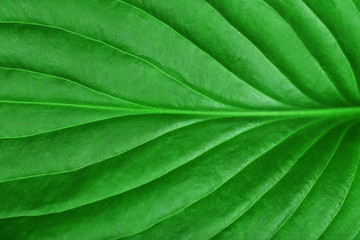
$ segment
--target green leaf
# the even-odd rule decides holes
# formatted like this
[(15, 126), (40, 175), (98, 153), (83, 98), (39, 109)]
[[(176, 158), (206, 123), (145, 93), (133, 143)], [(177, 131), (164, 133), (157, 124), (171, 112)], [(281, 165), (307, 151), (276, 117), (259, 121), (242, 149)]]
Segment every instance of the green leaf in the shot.
[(360, 239), (360, 61), (360, 0), (352, 0), (140, 0), (0, 0), (0, 239), (139, 239), (143, 240), (172, 239), (277, 239)]

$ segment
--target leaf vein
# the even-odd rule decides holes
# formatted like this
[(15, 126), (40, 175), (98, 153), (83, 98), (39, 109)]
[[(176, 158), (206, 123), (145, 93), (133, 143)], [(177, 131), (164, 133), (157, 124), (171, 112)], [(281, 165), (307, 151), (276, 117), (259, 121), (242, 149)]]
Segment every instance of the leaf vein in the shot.
[(290, 22), (286, 21), (280, 13), (265, 0), (262, 0), (263, 3), (275, 13), (278, 15), (282, 22), (283, 22), (290, 27), (294, 34), (295, 34), (302, 44), (307, 50), (311, 56), (315, 61), (317, 65), (321, 70), (321, 71), (325, 73), (326, 78), (328, 81), (336, 91), (336, 92), (341, 99), (345, 102), (351, 105), (352, 104), (344, 95), (335, 84), (334, 82), (327, 72), (320, 63), (318, 58), (316, 58), (307, 46), (303, 40), (299, 35), (295, 29)]
[(96, 42), (103, 45), (122, 53), (137, 59), (145, 63), (160, 72), (164, 75), (173, 80), (179, 84), (183, 87), (200, 96), (213, 102), (221, 103), (221, 104), (239, 108), (240, 107), (235, 105), (231, 105), (228, 103), (214, 99), (214, 96), (209, 96), (209, 92), (205, 93), (204, 90), (194, 85), (187, 81), (183, 81), (171, 75), (157, 66), (145, 59), (139, 56), (119, 48), (113, 45), (97, 39), (82, 34), (65, 28), (52, 25), (32, 22), (14, 21), (0, 21), (0, 24), (17, 24), (30, 25), (39, 27), (56, 29), (62, 31), (72, 34), (91, 41)]
[[(297, 129), (293, 132), (287, 136), (275, 145), (270, 148), (260, 155), (258, 156), (241, 169), (240, 171), (236, 173), (225, 181), (195, 201), (188, 205), (158, 221), (152, 224), (148, 227), (136, 233), (121, 237), (118, 239), (126, 238), (140, 233), (169, 218), (176, 214), (177, 214), (183, 211), (187, 208), (195, 204), (201, 200), (207, 197), (212, 193), (219, 189), (236, 176), (255, 161), (266, 154), (275, 148), (287, 139), (295, 134), (302, 129), (303, 129), (315, 123), (313, 122), (310, 123)], [(256, 128), (260, 127), (264, 125), (273, 123), (274, 122), (270, 122), (256, 127)], [(239, 135), (237, 135), (226, 141), (229, 141), (233, 139)], [(247, 131), (255, 129), (254, 127), (253, 129), (250, 129)]]
[(103, 95), (111, 99), (116, 100), (144, 107), (153, 107), (151, 106), (145, 105), (138, 103), (112, 95), (101, 90), (96, 89), (93, 87), (83, 84), (85, 83), (80, 83), (79, 81), (71, 80), (71, 79), (55, 75), (55, 74), (46, 73), (34, 70), (27, 69), (23, 68), (18, 68), (10, 67), (0, 66), (0, 69), (15, 71), (19, 71), (48, 77), (59, 79), (70, 83), (96, 93), (100, 95)]
[(350, 124), (344, 131), (342, 135), (339, 139), (335, 148), (330, 158), (327, 162), (325, 166), (320, 173), (313, 183), (310, 188), (307, 192), (302, 199), (293, 210), (292, 212), (281, 225), (279, 225), (269, 237), (268, 240), (272, 239), (275, 235), (291, 218), (299, 208), (303, 202), (307, 197), (310, 193), (313, 188), (326, 170), (329, 164), (333, 158), (337, 151), (347, 132), (351, 126)]
[(320, 239), (323, 235), (334, 220), (341, 210), (344, 205), (345, 202), (351, 189), (353, 186), (354, 181), (357, 174), (360, 174), (359, 167), (360, 157), (360, 153), (358, 159), (356, 163), (356, 167), (355, 172), (350, 185), (345, 194), (345, 196), (340, 205), (337, 210), (336, 208), (336, 213), (332, 220), (328, 223), (327, 227), (323, 230), (321, 234), (320, 234), (318, 239)]
[[(231, 221), (226, 227), (222, 229), (211, 237), (210, 236), (209, 240), (212, 239), (228, 228), (237, 220), (242, 216), (256, 204), (261, 198), (278, 184), (290, 171), (295, 165), (302, 157), (306, 152), (312, 148), (324, 135), (330, 131), (333, 126), (330, 127), (330, 128), (325, 131), (317, 137), (315, 139), (311, 144), (309, 144), (307, 148), (302, 153), (300, 156), (294, 163), (281, 178), (277, 180), (274, 184), (260, 195), (259, 198), (258, 198), (238, 216)], [(308, 127), (309, 125), (313, 125), (315, 123), (305, 126)]]
[(233, 75), (240, 81), (247, 85), (256, 91), (264, 95), (273, 100), (289, 106), (298, 107), (275, 98), (267, 93), (264, 92), (238, 76), (238, 75), (227, 67), (224, 63), (220, 61), (197, 44), (191, 39), (183, 34), (167, 23), (166, 23), (154, 15), (143, 9), (129, 3), (123, 0), (116, 0), (117, 2), (122, 3), (131, 7), (132, 7), (137, 10), (144, 13), (153, 19), (168, 27), (178, 34), (190, 43), (192, 44), (207, 55), (208, 55)]
[(210, 3), (209, 0), (203, 0), (209, 5), (223, 17), (229, 24), (230, 25), (245, 37), (271, 64), (271, 65), (283, 75), (291, 85), (304, 95), (304, 96), (310, 100), (314, 103), (324, 106), (324, 104), (315, 99), (314, 99), (307, 94), (302, 91), (284, 72), (284, 71), (279, 68), (269, 57), (261, 48), (261, 47), (256, 44), (247, 36), (246, 36), (244, 32), (239, 29), (233, 24), (229, 21), (227, 17), (217, 8)]

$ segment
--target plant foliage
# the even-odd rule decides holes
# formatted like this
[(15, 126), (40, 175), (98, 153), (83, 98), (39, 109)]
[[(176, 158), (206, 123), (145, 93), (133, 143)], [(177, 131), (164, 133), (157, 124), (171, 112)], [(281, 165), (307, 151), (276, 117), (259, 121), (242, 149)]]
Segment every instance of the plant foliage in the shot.
[(146, 240), (175, 239), (277, 239), (360, 239), (360, 172), (359, 166), (360, 144), (360, 0), (64, 0), (0, 0), (0, 239), (142, 239)]

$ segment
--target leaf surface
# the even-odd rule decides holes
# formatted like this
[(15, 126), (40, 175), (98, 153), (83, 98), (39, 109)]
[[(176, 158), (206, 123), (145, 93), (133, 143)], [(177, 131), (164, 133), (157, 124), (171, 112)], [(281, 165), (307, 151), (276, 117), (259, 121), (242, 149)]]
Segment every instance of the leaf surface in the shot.
[(0, 4), (0, 148), (0, 239), (288, 239), (355, 239), (360, 237), (360, 121), (360, 0), (195, 0), (191, 1), (129, 0), (2, 0)]

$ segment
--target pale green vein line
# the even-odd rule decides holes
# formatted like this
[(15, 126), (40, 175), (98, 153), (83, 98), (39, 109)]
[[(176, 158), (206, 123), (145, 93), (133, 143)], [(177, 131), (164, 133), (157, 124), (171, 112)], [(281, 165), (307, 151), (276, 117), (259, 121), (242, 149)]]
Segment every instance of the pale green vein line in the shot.
[(337, 94), (338, 92), (338, 96), (345, 102), (351, 105), (353, 105), (352, 104), (341, 92), (327, 72), (324, 69), (322, 65), (319, 61), (313, 54), (307, 46), (303, 40), (299, 35), (293, 26), (289, 22), (284, 19), (280, 13), (265, 0), (261, 0), (264, 4), (266, 6), (279, 16), (279, 17), (283, 23), (290, 27), (290, 28), (300, 41), (302, 45), (306, 48), (309, 53), (314, 60), (316, 64), (320, 69), (321, 71), (325, 73), (326, 78), (331, 85), (336, 91)]
[[(77, 124), (72, 125), (68, 125), (64, 127), (51, 129), (50, 131), (46, 131), (40, 132), (35, 134), (18, 136), (10, 137), (4, 137), (0, 138), (0, 142), (2, 140), (11, 140), (25, 138), (29, 138), (47, 134), (57, 132), (74, 128), (79, 127), (84, 125), (98, 123), (110, 120), (123, 118), (128, 117), (135, 116), (135, 115), (128, 114), (130, 115), (125, 115), (119, 114), (121, 115), (116, 115), (111, 117), (105, 118), (97, 119), (93, 121), (87, 121)], [(147, 115), (147, 114), (143, 114), (139, 113), (140, 114), (136, 114), (136, 116)], [(217, 119), (213, 117), (205, 120)], [(151, 113), (148, 114), (149, 115), (151, 115)], [(1, 104), (1, 100), (0, 102)]]
[[(185, 163), (158, 177), (140, 185), (132, 189), (130, 189), (124, 192), (117, 194), (89, 203), (85, 204), (62, 211), (52, 213), (37, 215), (35, 216), (41, 216), (53, 214), (57, 214), (73, 210), (79, 208), (85, 207), (105, 200), (111, 198), (115, 197), (121, 194), (125, 194), (127, 192), (141, 187), (154, 181), (159, 179), (164, 176), (170, 174), (176, 170), (177, 169), (195, 160), (211, 150), (219, 147), (223, 144), (230, 141), (235, 138), (242, 134), (247, 132), (264, 126), (275, 122), (279, 122), (279, 120), (275, 120), (273, 121), (265, 122), (240, 132), (239, 133), (216, 144), (207, 149), (200, 154), (195, 157), (191, 159), (190, 159)], [(120, 155), (135, 149), (137, 147), (135, 147), (131, 149), (121, 153), (109, 158), (103, 160), (99, 162), (95, 163), (96, 164), (103, 162), (111, 158), (116, 157)], [(25, 179), (23, 178), (20, 178), (16, 179), (3, 181), (5, 182), (12, 181), (20, 179)], [(21, 217), (36, 217), (33, 215), (31, 216), (16, 216), (16, 218)], [(83, 167), (71, 171), (67, 171), (67, 172), (71, 172), (79, 170), (83, 168), (85, 168)], [(15, 217), (9, 217), (5, 218), (1, 218), (4, 219), (8, 219), (13, 218)], [(150, 142), (158, 138), (157, 136), (156, 138), (152, 139)], [(146, 141), (143, 145), (149, 143), (147, 142)], [(52, 174), (46, 174), (45, 176), (48, 175), (54, 175)], [(197, 124), (195, 123), (187, 126), (193, 125)], [(60, 172), (60, 174), (63, 173), (67, 173), (65, 172)], [(27, 178), (33, 177), (31, 176), (29, 177), (24, 177)], [(92, 165), (89, 165), (85, 167), (91, 166)], [(38, 175), (40, 176), (44, 176), (45, 175)], [(181, 128), (176, 129), (177, 130)], [(138, 147), (142, 145), (137, 146)], [(57, 174), (59, 173), (54, 173)], [(39, 176), (34, 176), (37, 177)]]
[[(356, 11), (357, 11), (360, 17), (360, 12), (358, 4), (354, 4), (356, 3), (353, 1), (351, 1)], [(360, 79), (357, 81), (358, 86), (358, 90), (360, 94)], [(354, 68), (353, 65), (352, 68)], [(358, 77), (360, 78), (360, 76)]]
[(152, 106), (145, 105), (130, 101), (131, 100), (124, 99), (110, 94), (86, 85), (77, 81), (73, 80), (53, 74), (45, 73), (38, 71), (28, 69), (20, 68), (8, 67), (0, 66), (0, 69), (8, 70), (13, 71), (19, 71), (32, 74), (54, 78), (64, 81), (68, 82), (75, 85), (88, 90), (97, 94), (102, 95), (113, 100), (132, 104), (136, 106), (144, 107), (148, 108), (151, 107), (152, 109)]
[[(333, 37), (335, 41), (339, 47), (342, 54), (344, 55), (345, 59), (349, 65), (353, 76), (355, 80), (357, 79), (356, 75), (354, 71), (354, 67), (350, 60), (349, 56), (345, 53), (343, 48), (339, 40), (335, 35), (325, 23), (316, 13), (305, 1), (301, 0), (301, 1), (307, 9), (309, 9), (318, 19), (329, 32)], [(360, 86), (358, 81), (355, 81), (356, 87), (357, 85), (359, 92), (360, 90)]]
[(64, 127), (56, 128), (52, 129), (49, 131), (45, 131), (39, 132), (34, 134), (17, 136), (7, 137), (0, 137), (0, 141), (3, 140), (12, 140), (24, 138), (29, 138), (33, 137), (47, 134), (57, 132), (74, 128), (89, 124), (98, 123), (105, 121), (128, 116), (129, 115), (115, 115), (115, 116), (107, 118), (105, 118), (97, 119), (93, 121), (89, 121), (81, 122), (80, 124), (68, 125)]
[(353, 239), (354, 240), (359, 240), (360, 238), (360, 228), (355, 235)]
[[(120, 111), (127, 112), (132, 111), (136, 113), (141, 113), (143, 112), (148, 113), (152, 113), (153, 111), (149, 108), (145, 109), (129, 108), (120, 107), (112, 106), (98, 105), (78, 104), (55, 102), (46, 102), (24, 101), (10, 100), (4, 99), (0, 99), (0, 103), (14, 104), (25, 105), (37, 105), (41, 106), (58, 107), (65, 107), (82, 108), (86, 109), (103, 110), (116, 111)], [(155, 110), (154, 111), (155, 112), (161, 112), (164, 110), (177, 111), (175, 110), (170, 109), (154, 108), (150, 108)]]
[(293, 168), (296, 164), (303, 156), (305, 154), (325, 135), (336, 125), (338, 125), (341, 123), (338, 123), (331, 125), (329, 128), (313, 140), (306, 149), (302, 153), (300, 156), (287, 171), (283, 176), (276, 181), (272, 186), (265, 191), (250, 205), (238, 216), (231, 221), (226, 227), (222, 229), (211, 237), (210, 236), (209, 240), (212, 239), (228, 228), (236, 221), (239, 219), (259, 201), (261, 200), (263, 196), (271, 190), (288, 174)]
[(299, 107), (282, 101), (273, 97), (257, 88), (248, 82), (239, 77), (238, 75), (231, 70), (216, 58), (199, 46), (192, 40), (177, 30), (172, 26), (165, 22), (148, 12), (143, 9), (129, 3), (122, 0), (114, 0), (116, 1), (131, 7), (147, 15), (151, 18), (155, 20), (169, 28), (178, 34), (184, 39), (196, 47), (210, 57), (215, 61), (221, 65), (225, 69), (237, 78), (237, 79), (253, 89), (257, 92), (258, 92), (277, 102), (284, 104), (288, 106)]
[(322, 175), (326, 170), (328, 166), (332, 160), (340, 145), (344, 138), (344, 137), (349, 129), (352, 125), (349, 125), (344, 131), (342, 135), (339, 139), (335, 148), (329, 160), (318, 176), (310, 187), (305, 195), (302, 199), (292, 212), (281, 225), (278, 226), (268, 238), (268, 240), (272, 239), (275, 235), (291, 218), (299, 208), (303, 202), (307, 197)]
[[(321, 120), (313, 122), (312, 122), (301, 127), (295, 130), (295, 131), (288, 135), (283, 139), (279, 142), (251, 161), (245, 166), (232, 176), (204, 195), (195, 201), (188, 205), (158, 221), (152, 224), (146, 228), (136, 233), (121, 237), (119, 239), (130, 237), (145, 231), (150, 228), (159, 223), (173, 216), (174, 215), (179, 213), (183, 211), (187, 208), (195, 204), (201, 200), (205, 198), (223, 186), (232, 179), (240, 173), (252, 163), (272, 150), (278, 146), (289, 138), (303, 129), (318, 122), (321, 122)], [(263, 124), (252, 129), (248, 130), (249, 131), (254, 129), (268, 124), (272, 124), (274, 122), (270, 122), (270, 123)], [(238, 136), (238, 134), (230, 139), (229, 138), (226, 142), (230, 141)]]
[(360, 10), (358, 4), (356, 4), (354, 0), (352, 0), (352, 3), (357, 11), (360, 17)]
[(356, 166), (355, 173), (353, 177), (350, 185), (345, 194), (345, 196), (341, 204), (336, 211), (336, 213), (332, 220), (328, 223), (327, 227), (323, 230), (321, 234), (320, 234), (318, 239), (320, 239), (323, 235), (334, 220), (337, 216), (341, 210), (344, 205), (345, 202), (351, 189), (353, 186), (354, 181), (356, 176), (360, 173), (359, 168), (360, 157), (360, 153), (359, 151), (359, 156), (357, 162), (356, 161)]
[(62, 31), (81, 37), (90, 41), (96, 42), (103, 45), (122, 53), (137, 59), (147, 64), (160, 72), (164, 75), (173, 80), (185, 88), (194, 93), (206, 99), (225, 105), (239, 108), (235, 105), (230, 105), (230, 103), (226, 103), (222, 101), (220, 102), (213, 98), (216, 96), (209, 96), (209, 92), (205, 93), (202, 92), (205, 90), (198, 87), (187, 81), (181, 81), (147, 60), (139, 56), (126, 51), (108, 43), (102, 41), (82, 34), (65, 28), (46, 24), (30, 22), (14, 21), (0, 21), (0, 24), (10, 24), (29, 25), (46, 28), (56, 29)]
[[(360, 5), (356, 4), (355, 3), (353, 0), (351, 1), (356, 11), (357, 11), (359, 15), (360, 17), (360, 11), (359, 6)], [(358, 85), (358, 91), (360, 94), (360, 79), (359, 79), (357, 83)], [(360, 229), (359, 232), (360, 234)], [(358, 77), (360, 78), (360, 76)]]
[(171, 114), (203, 116), (237, 117), (307, 117), (347, 117), (360, 118), (360, 107), (332, 108), (319, 109), (303, 110), (276, 110), (272, 111), (267, 110), (247, 111), (249, 110), (239, 111), (217, 111), (201, 110), (171, 109), (132, 109), (128, 108), (112, 107), (97, 105), (64, 104), (64, 103), (35, 102), (16, 101), (8, 100), (0, 100), (0, 103), (7, 104), (34, 105), (54, 107), (66, 107), (83, 108), (103, 110), (108, 110), (119, 111), (125, 113), (129, 113), (129, 115), (150, 114)]
[(324, 104), (315, 99), (314, 99), (302, 91), (277, 65), (271, 60), (267, 54), (265, 54), (263, 50), (257, 45), (247, 36), (230, 21), (229, 20), (224, 14), (220, 12), (220, 10), (211, 4), (208, 0), (204, 0), (204, 1), (222, 16), (226, 22), (230, 25), (240, 33), (265, 57), (273, 67), (279, 71), (288, 81), (289, 83), (306, 97), (314, 103), (315, 103), (318, 105), (324, 106)]
[[(119, 156), (126, 153), (130, 152), (139, 147), (147, 144), (151, 142), (156, 140), (156, 139), (171, 133), (173, 132), (196, 124), (213, 120), (215, 119), (204, 119), (206, 120), (201, 120), (185, 125), (180, 126), (176, 128), (174, 128), (157, 136), (156, 137), (146, 141), (131, 148), (104, 159), (92, 164), (69, 170), (58, 172), (47, 173), (43, 174), (33, 175), (22, 177), (4, 180), (0, 180), (0, 184), (5, 182), (9, 182), (14, 181), (26, 179), (38, 177), (42, 177), (52, 175), (56, 175), (73, 172), (86, 168), (90, 167), (90, 166), (104, 162), (108, 160)], [(106, 119), (104, 120), (96, 121), (94, 122), (99, 122), (113, 119), (117, 118), (116, 116), (115, 118)]]

